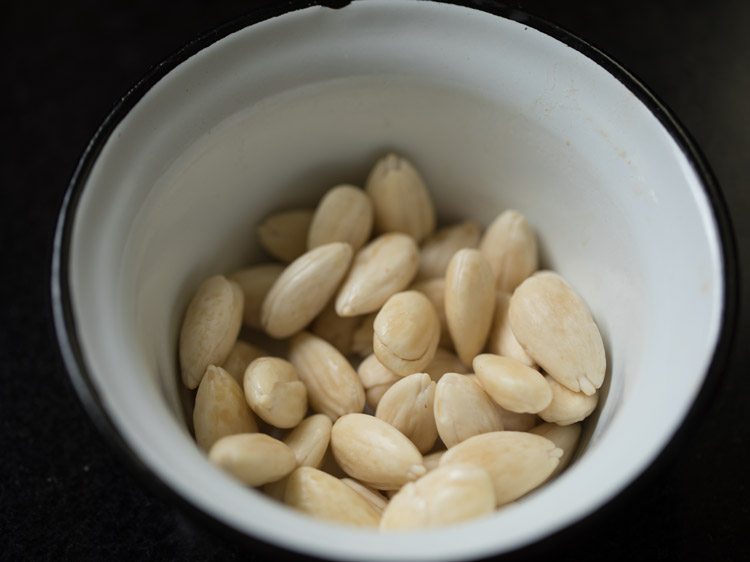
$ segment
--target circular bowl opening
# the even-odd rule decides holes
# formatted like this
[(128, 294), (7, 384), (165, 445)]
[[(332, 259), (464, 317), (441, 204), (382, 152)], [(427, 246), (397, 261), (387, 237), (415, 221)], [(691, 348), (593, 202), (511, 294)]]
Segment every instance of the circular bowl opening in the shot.
[[(673, 436), (696, 399), (715, 354), (721, 330), (726, 330), (725, 226), (717, 223), (709, 178), (685, 138), (646, 91), (611, 61), (558, 29), (526, 17), (523, 22), (461, 6), (431, 2), (356, 2), (338, 10), (315, 6), (220, 30), (182, 51), (138, 86), (112, 114), (89, 148), (74, 179), (60, 221), (56, 243), (53, 288), (58, 334), (71, 377), (93, 415), (146, 474), (194, 507), (229, 528), (272, 544), (323, 558), (373, 560), (443, 560), (476, 558), (518, 549), (577, 521), (612, 499), (648, 467)], [(561, 273), (588, 302), (603, 334), (608, 357), (607, 381), (597, 414), (587, 423), (580, 457), (559, 478), (486, 519), (435, 531), (400, 535), (383, 535), (311, 520), (241, 485), (211, 466), (192, 440), (183, 410), (175, 350), (180, 321), (189, 296), (206, 276), (235, 269), (260, 259), (253, 228), (268, 212), (313, 204), (336, 183), (362, 184), (372, 163), (389, 149), (405, 154), (422, 170), (443, 221), (471, 217), (487, 225), (502, 209), (517, 208), (526, 214), (539, 235), (544, 265)]]

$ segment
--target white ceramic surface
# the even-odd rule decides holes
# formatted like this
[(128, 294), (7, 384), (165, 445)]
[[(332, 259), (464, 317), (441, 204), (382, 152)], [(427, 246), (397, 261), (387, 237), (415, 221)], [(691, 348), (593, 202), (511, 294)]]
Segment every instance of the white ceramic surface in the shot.
[[(651, 462), (679, 426), (701, 385), (717, 339), (722, 314), (722, 261), (716, 226), (699, 177), (679, 147), (643, 103), (607, 71), (562, 42), (523, 24), (466, 8), (422, 2), (367, 1), (338, 10), (312, 7), (269, 20), (226, 36), (173, 69), (138, 102), (110, 136), (88, 178), (73, 220), (69, 260), (71, 308), (86, 368), (106, 410), (127, 445), (156, 476), (199, 509), (236, 530), (286, 548), (333, 559), (434, 561), (485, 556), (518, 548), (573, 523), (611, 499)], [(313, 521), (244, 488), (209, 465), (188, 434), (180, 405), (175, 347), (181, 314), (192, 290), (209, 274), (229, 271), (259, 258), (253, 226), (271, 210), (311, 205), (334, 183), (362, 183), (372, 162), (390, 148), (408, 155), (424, 173), (443, 219), (472, 216), (487, 224), (501, 209), (520, 208), (537, 229), (547, 266), (560, 271), (589, 302), (607, 343), (609, 392), (584, 455), (558, 480), (489, 518), (437, 532), (387, 536)]]

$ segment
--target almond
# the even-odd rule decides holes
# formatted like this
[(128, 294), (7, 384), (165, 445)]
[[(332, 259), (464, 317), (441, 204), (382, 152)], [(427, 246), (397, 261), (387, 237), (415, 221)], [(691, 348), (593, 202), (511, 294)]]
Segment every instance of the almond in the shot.
[(357, 374), (343, 355), (330, 344), (324, 340), (306, 332), (302, 332), (293, 338), (290, 346), (289, 359), (296, 369), (300, 380), (306, 385), (310, 407), (316, 412), (324, 414), (335, 420), (344, 414), (363, 411), (365, 399), (364, 389)]
[(261, 319), (264, 330), (271, 336), (278, 339), (286, 338), (300, 331), (320, 313), (336, 290), (347, 270), (351, 261), (352, 251), (348, 244), (337, 242), (318, 247), (304, 254), (287, 267), (272, 287), (263, 303), (261, 310)]
[(366, 392), (366, 399), (367, 403), (371, 408), (376, 409), (385, 392), (396, 382), (402, 378), (400, 377), (382, 365), (375, 355), (372, 354), (362, 361), (357, 370), (358, 375), (363, 386)]
[(496, 504), (493, 482), (486, 470), (476, 465), (452, 463), (435, 469), (415, 482), (408, 483), (393, 497), (383, 513), (380, 525), (380, 530), (401, 531), (440, 527), (461, 522), (492, 513)]
[(291, 428), (297, 426), (303, 418), (307, 410), (307, 392), (304, 384), (299, 380), (296, 370), (293, 365), (284, 359), (273, 357), (263, 357), (255, 360), (247, 367), (243, 383), (246, 400), (255, 413), (266, 422), (278, 428)]
[(349, 478), (342, 478), (341, 481), (355, 491), (373, 507), (381, 515), (388, 502), (388, 499), (378, 491), (361, 483), (356, 480)]
[(257, 432), (258, 428), (254, 418), (247, 404), (242, 390), (235, 380), (222, 368), (214, 366), (209, 366), (196, 393), (193, 419), (196, 441), (201, 448), (208, 451), (216, 441), (223, 437), (236, 434)]
[(449, 449), (461, 442), (475, 435), (496, 431), (503, 429), (501, 418), (496, 406), (482, 388), (465, 375), (453, 373), (445, 373), (436, 386), (434, 404), (435, 417), (437, 429), (441, 439)]
[(495, 402), (507, 410), (518, 413), (537, 413), (547, 407), (552, 399), (552, 390), (541, 373), (511, 358), (490, 354), (481, 354), (474, 358), (473, 364), (474, 370), (481, 383), (482, 387)]
[(432, 201), (422, 178), (413, 165), (404, 158), (389, 154), (376, 163), (366, 182), (366, 190), (373, 202), (376, 230), (381, 233), (390, 232), (404, 232), (419, 242), (435, 230), (435, 211)]
[(426, 297), (417, 291), (405, 291), (392, 296), (378, 313), (374, 323), (374, 337), (373, 344), (375, 355), (382, 364), (400, 377), (420, 371), (430, 363), (434, 357), (440, 334), (439, 320), (434, 308)]
[(336, 298), (335, 307), (339, 316), (356, 316), (376, 311), (394, 294), (406, 288), (415, 276), (418, 265), (418, 248), (413, 239), (407, 235), (395, 233), (381, 235), (358, 252), (354, 258), (351, 270), (342, 285)]
[(334, 424), (331, 436), (331, 446), (336, 461), (349, 476), (380, 490), (397, 489), (407, 482), (414, 480), (425, 473), (422, 456), (411, 441), (391, 425), (375, 417), (363, 414), (348, 414), (338, 419)]
[(492, 479), (498, 506), (506, 504), (519, 498), (535, 488), (546, 480), (558, 464), (563, 451), (555, 447), (553, 442), (540, 436), (527, 433), (508, 431), (497, 431), (474, 436), (448, 450), (443, 456), (440, 462), (440, 467), (456, 463), (476, 465), (485, 469)]
[(479, 251), (474, 249), (463, 249), (456, 253), (451, 260), (446, 276), (445, 295), (445, 308), (448, 327), (458, 356), (464, 364), (470, 365), (473, 359), (484, 347), (492, 321), (496, 299), (492, 272), (487, 262)]
[(425, 453), (432, 448), (438, 436), (433, 408), (435, 384), (427, 373), (416, 373), (401, 379), (391, 386), (384, 394), (377, 405), (376, 416), (396, 428), (414, 443), (417, 448), (421, 453)]
[(330, 418), (322, 414), (315, 414), (305, 419), (284, 439), (284, 443), (290, 447), (294, 454), (298, 466), (310, 466), (316, 468), (320, 467), (329, 444), (332, 425)]
[(272, 256), (286, 263), (291, 263), (307, 251), (307, 240), (309, 228), (313, 217), (313, 210), (302, 209), (277, 213), (269, 216), (258, 226), (257, 231), (258, 240), (263, 248)]
[(507, 210), (499, 215), (487, 229), (479, 245), (480, 250), (486, 258), (493, 272), (498, 290), (510, 293), (525, 279), (531, 275), (538, 267), (538, 253), (536, 237), (527, 220), (522, 214), (514, 210)]
[(243, 295), (238, 285), (222, 276), (218, 275), (209, 278), (201, 284), (188, 305), (182, 324), (179, 342), (179, 353), (182, 381), (187, 388), (192, 389), (197, 388), (209, 365), (220, 365), (225, 361), (235, 343), (241, 327), (243, 304)]
[(520, 285), (510, 300), (509, 317), (513, 333), (528, 354), (555, 380), (572, 391), (593, 395), (602, 384), (605, 376), (606, 360), (602, 338), (587, 306), (562, 277), (552, 272), (546, 271), (535, 274)]
[(320, 201), (311, 222), (307, 238), (308, 250), (332, 242), (347, 242), (355, 252), (361, 248), (369, 238), (373, 223), (373, 209), (369, 196), (360, 188), (347, 184), (337, 186), (329, 190)]
[(354, 490), (337, 478), (311, 467), (300, 467), (294, 471), (288, 479), (284, 496), (285, 503), (297, 510), (317, 518), (334, 522), (363, 527), (375, 527), (379, 524), (380, 514), (370, 503)]
[(220, 439), (211, 447), (209, 458), (212, 462), (247, 485), (255, 487), (279, 480), (293, 471), (296, 466), (294, 455), (287, 445), (267, 435), (258, 433), (250, 433), (226, 436)]

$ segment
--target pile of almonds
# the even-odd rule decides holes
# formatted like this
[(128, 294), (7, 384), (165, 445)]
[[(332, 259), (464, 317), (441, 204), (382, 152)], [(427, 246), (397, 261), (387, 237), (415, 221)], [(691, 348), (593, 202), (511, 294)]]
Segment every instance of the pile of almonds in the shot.
[[(198, 289), (187, 309), (180, 334), (179, 355), (183, 384), (196, 391), (193, 419), (196, 440), (212, 462), (243, 482), (311, 516), (346, 524), (401, 530), (441, 526), (482, 516), (521, 497), (559, 473), (571, 459), (581, 433), (580, 422), (595, 410), (607, 365), (601, 335), (585, 303), (557, 273), (538, 270), (537, 238), (523, 215), (510, 209), (500, 214), (485, 232), (471, 220), (437, 230), (434, 205), (418, 171), (406, 159), (390, 154), (376, 163), (363, 189), (344, 184), (327, 191), (315, 210), (296, 210), (269, 216), (257, 229), (262, 247), (279, 262), (252, 266), (230, 275), (209, 277)], [(258, 331), (289, 344), (282, 359), (238, 338), (243, 324), (248, 338)]]

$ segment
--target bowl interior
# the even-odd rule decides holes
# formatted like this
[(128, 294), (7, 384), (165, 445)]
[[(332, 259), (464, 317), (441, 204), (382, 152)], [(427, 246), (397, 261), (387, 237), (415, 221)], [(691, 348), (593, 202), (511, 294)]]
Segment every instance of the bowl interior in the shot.
[[(475, 557), (510, 550), (549, 534), (589, 513), (623, 488), (654, 458), (681, 422), (701, 384), (718, 336), (722, 298), (722, 263), (714, 218), (697, 174), (674, 140), (637, 96), (600, 66), (560, 41), (526, 25), (467, 8), (442, 4), (370, 1), (354, 3), (341, 10), (309, 7), (234, 32), (178, 65), (142, 97), (110, 136), (89, 176), (75, 213), (70, 249), (70, 295), (76, 332), (93, 385), (128, 446), (161, 480), (207, 513), (236, 529), (287, 548), (331, 558), (434, 560)], [(504, 208), (521, 209), (537, 230), (545, 265), (560, 272), (587, 299), (605, 339), (608, 355), (607, 397), (589, 430), (587, 451), (562, 477), (489, 518), (442, 531), (390, 537), (313, 521), (294, 513), (214, 470), (194, 445), (182, 410), (175, 349), (181, 315), (192, 292), (205, 277), (261, 260), (253, 227), (272, 210), (312, 206), (327, 189), (338, 183), (362, 184), (373, 161), (389, 149), (405, 154), (422, 170), (444, 222), (469, 216), (487, 225)]]

